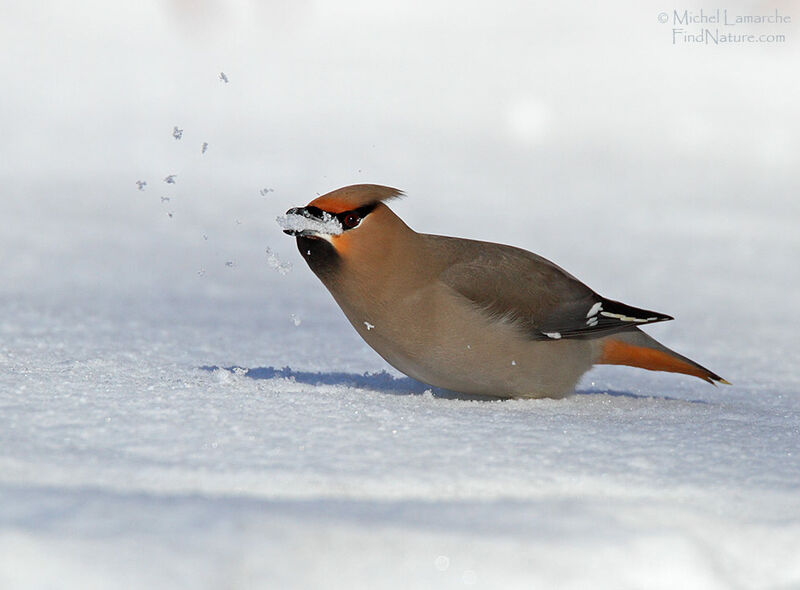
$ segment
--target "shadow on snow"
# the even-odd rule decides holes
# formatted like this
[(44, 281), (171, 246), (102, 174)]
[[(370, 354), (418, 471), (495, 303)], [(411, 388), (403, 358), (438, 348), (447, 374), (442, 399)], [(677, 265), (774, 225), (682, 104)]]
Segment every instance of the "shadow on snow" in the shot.
[[(394, 395), (420, 395), (430, 391), (435, 398), (479, 401), (499, 401), (507, 398), (466, 394), (430, 386), (409, 377), (396, 377), (385, 371), (375, 373), (319, 372), (300, 371), (289, 368), (262, 367), (248, 368), (234, 366), (222, 367), (207, 365), (198, 368), (207, 371), (214, 371), (222, 368), (229, 371), (236, 370), (246, 377), (257, 380), (286, 379), (310, 385), (327, 385), (352, 387), (372, 390)], [(575, 395), (604, 395), (636, 399), (661, 399), (671, 401), (693, 401), (678, 398), (635, 394), (631, 392), (599, 389), (576, 390)], [(699, 400), (691, 403), (706, 403)]]
[[(421, 395), (427, 392), (431, 392), (433, 396), (439, 398), (484, 401), (498, 401), (496, 397), (465, 394), (444, 389), (433, 387), (408, 377), (396, 377), (385, 371), (374, 373), (318, 372), (299, 371), (288, 368), (262, 367), (248, 368), (232, 366), (222, 368), (230, 371), (238, 370), (243, 376), (258, 380), (281, 379), (289, 379), (299, 383), (314, 385), (328, 385), (345, 386), (373, 390), (395, 395)], [(202, 370), (213, 371), (221, 368), (217, 366), (200, 366)]]

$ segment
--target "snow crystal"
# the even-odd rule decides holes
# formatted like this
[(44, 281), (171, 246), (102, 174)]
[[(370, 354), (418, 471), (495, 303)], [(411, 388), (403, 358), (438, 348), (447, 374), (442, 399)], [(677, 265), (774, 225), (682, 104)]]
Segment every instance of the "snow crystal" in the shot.
[(293, 324), (296, 327), (300, 326), (302, 321), (296, 314), (290, 314), (290, 320)]
[(367, 331), (371, 331), (370, 330), (375, 328), (376, 327), (372, 324), (366, 321), (363, 322), (367, 329)]
[(171, 201), (170, 197), (162, 196), (160, 199), (162, 203), (169, 202)]
[(205, 154), (207, 150), (208, 146), (208, 142), (203, 142), (201, 149), (201, 154)]
[(147, 181), (137, 180), (136, 183), (138, 190), (143, 191), (147, 184)]
[(181, 129), (176, 126), (174, 126), (172, 134), (173, 136), (176, 140), (180, 140), (182, 138), (183, 134), (183, 129)]
[(266, 249), (267, 261), (268, 265), (273, 269), (277, 271), (282, 275), (285, 275), (292, 270), (292, 264), (288, 262), (283, 262), (276, 253), (274, 253), (268, 246)]
[(176, 182), (176, 174), (170, 174), (163, 179), (165, 183), (171, 184), (175, 184)]
[(240, 382), (246, 379), (246, 370), (240, 367), (231, 367), (230, 369), (222, 368), (216, 368), (212, 373), (219, 383), (226, 385), (231, 385), (237, 382)]
[(234, 261), (230, 261), (230, 260), (225, 262), (225, 266), (229, 268), (233, 268), (235, 265)]
[(323, 212), (323, 219), (310, 218), (299, 214), (289, 214), (277, 217), (276, 221), (283, 230), (311, 233), (321, 235), (341, 235), (343, 231), (340, 221), (327, 212)]
[(259, 190), (259, 192), (262, 197), (266, 197), (270, 192), (274, 192), (274, 189), (270, 188), (263, 188)]
[(224, 72), (220, 72), (219, 77), (220, 81), (227, 84), (228, 82), (229, 84), (229, 80), (227, 76)]

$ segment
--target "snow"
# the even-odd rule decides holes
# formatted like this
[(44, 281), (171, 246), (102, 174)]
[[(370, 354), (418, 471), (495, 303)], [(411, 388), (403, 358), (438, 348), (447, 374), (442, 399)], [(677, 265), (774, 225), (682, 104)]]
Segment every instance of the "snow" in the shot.
[(299, 214), (294, 213), (278, 216), (276, 220), (279, 226), (285, 231), (304, 232), (328, 236), (341, 235), (344, 231), (341, 224), (337, 218), (323, 211), (323, 218), (319, 219)]
[(292, 263), (282, 261), (279, 255), (274, 252), (268, 246), (265, 250), (267, 258), (267, 263), (269, 267), (275, 270), (282, 275), (285, 275), (292, 270)]
[[(98, 587), (110, 579), (140, 587), (180, 584), (196, 587), (335, 584), (393, 587), (413, 579), (421, 584), (457, 586), (474, 573), (476, 584), (488, 587), (581, 586), (593, 578), (601, 585), (671, 587), (788, 586), (799, 578), (798, 392), (796, 380), (790, 391), (739, 375), (742, 386), (720, 390), (668, 376), (603, 370), (569, 399), (504, 402), (458, 399), (392, 372), (361, 373), (364, 368), (381, 367), (342, 323), (316, 316), (288, 335), (279, 319), (287, 302), (281, 300), (259, 315), (259, 302), (218, 304), (194, 298), (172, 302), (71, 302), (46, 307), (16, 300), (3, 321), (2, 419), (0, 577), (3, 587)], [(207, 366), (210, 358), (229, 367)], [(339, 338), (338, 352), (328, 345)]]
[[(9, 83), (2, 94), (0, 287), (0, 588), (11, 588), (664, 588), (792, 588), (800, 586), (800, 322), (795, 309), (800, 286), (797, 175), (800, 134), (796, 39), (780, 47), (674, 47), (655, 10), (632, 2), (615, 9), (532, 4), (509, 11), (433, 1), (423, 14), (406, 3), (289, 3), (278, 12), (260, 3), (219, 4), (208, 14), (154, 2), (108, 5), (92, 2), (77, 5), (10, 3), (0, 27)], [(437, 390), (394, 371), (361, 340), (273, 219), (327, 191), (356, 182), (378, 182), (404, 189), (409, 197), (390, 205), (413, 229), (511, 243), (550, 258), (606, 297), (676, 316), (644, 330), (734, 383), (720, 388), (689, 377), (605, 365), (591, 370), (567, 399), (496, 401)], [(176, 172), (167, 205), (144, 184)], [(177, 121), (188, 137), (207, 139), (213, 151), (166, 136)]]

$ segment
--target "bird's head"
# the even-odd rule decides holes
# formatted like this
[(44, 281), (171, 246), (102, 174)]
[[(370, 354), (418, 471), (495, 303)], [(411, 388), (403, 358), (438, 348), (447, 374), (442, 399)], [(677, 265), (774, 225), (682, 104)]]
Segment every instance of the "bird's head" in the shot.
[(316, 198), (304, 207), (295, 207), (288, 210), (285, 216), (278, 219), (285, 233), (297, 238), (298, 249), (315, 272), (336, 266), (343, 260), (356, 260), (362, 256), (376, 257), (391, 237), (393, 229), (408, 227), (383, 203), (388, 200), (400, 197), (404, 194), (396, 189), (378, 185), (362, 184), (344, 187)]

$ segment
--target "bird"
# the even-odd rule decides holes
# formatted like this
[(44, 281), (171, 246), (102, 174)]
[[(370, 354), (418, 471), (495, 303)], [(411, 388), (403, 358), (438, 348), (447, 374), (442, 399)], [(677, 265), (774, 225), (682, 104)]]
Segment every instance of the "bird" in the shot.
[(712, 371), (670, 349), (642, 331), (640, 326), (675, 319), (668, 315), (631, 306), (601, 296), (556, 264), (527, 250), (503, 244), (414, 232), (386, 203), (405, 195), (399, 189), (373, 184), (356, 184), (338, 189), (313, 199), (307, 206), (290, 208), (278, 221), (287, 235), (295, 237), (298, 249), (314, 274), (321, 280), (359, 335), (388, 363), (406, 375), (431, 386), (464, 394), (502, 398), (562, 398), (573, 392), (581, 376), (596, 364), (624, 365), (693, 376), (712, 384), (728, 382)]

